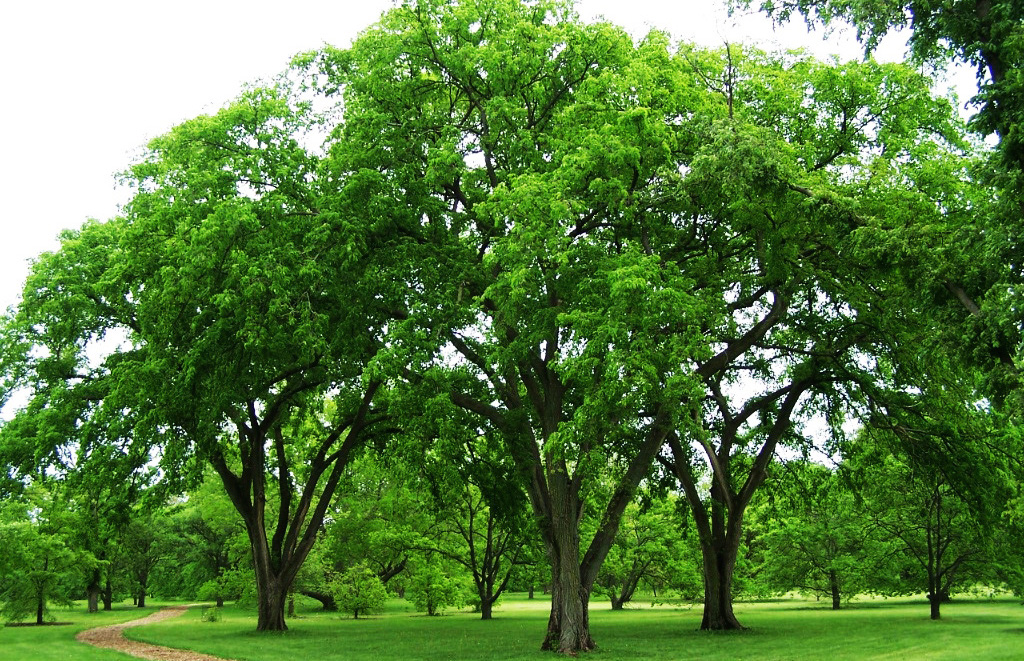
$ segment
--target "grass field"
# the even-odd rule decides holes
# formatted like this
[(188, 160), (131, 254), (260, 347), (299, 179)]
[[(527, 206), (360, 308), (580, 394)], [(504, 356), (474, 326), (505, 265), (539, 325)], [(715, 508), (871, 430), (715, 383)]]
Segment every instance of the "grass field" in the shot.
[[(921, 659), (978, 660), (1024, 659), (1024, 608), (1015, 600), (1003, 599), (954, 602), (943, 606), (943, 620), (930, 622), (927, 603), (922, 600), (859, 600), (843, 611), (833, 612), (815, 601), (789, 600), (737, 604), (738, 617), (751, 629), (735, 633), (697, 632), (701, 613), (699, 605), (636, 606), (623, 612), (610, 612), (606, 601), (592, 605), (592, 632), (600, 649), (588, 657), (596, 660), (629, 659), (761, 659)], [(537, 651), (546, 623), (548, 603), (514, 596), (504, 599), (493, 621), (485, 622), (472, 613), (455, 613), (432, 619), (414, 612), (405, 601), (392, 600), (385, 614), (357, 621), (334, 614), (306, 611), (289, 621), (290, 631), (280, 634), (256, 634), (254, 612), (228, 606), (219, 622), (201, 622), (198, 607), (179, 618), (129, 630), (128, 636), (149, 642), (193, 649), (241, 661), (325, 661), (334, 660), (549, 659), (553, 656)], [(83, 608), (55, 611), (58, 620), (73, 623), (66, 626), (0, 628), (0, 661), (128, 661), (127, 655), (87, 647), (73, 639), (81, 629), (139, 618), (154, 610), (121, 606), (112, 611), (88, 615)]]
[(143, 617), (155, 611), (155, 606), (141, 609), (130, 606), (117, 606), (113, 611), (89, 614), (84, 606), (68, 610), (57, 608), (52, 613), (59, 622), (70, 622), (66, 625), (17, 627), (0, 627), (0, 661), (124, 661), (131, 658), (119, 653), (89, 647), (76, 641), (75, 634), (84, 629), (118, 623)]
[[(813, 601), (782, 600), (771, 602), (737, 604), (737, 615), (750, 630), (733, 633), (697, 632), (701, 614), (699, 606), (636, 607), (622, 612), (610, 612), (606, 602), (593, 604), (591, 630), (600, 649), (589, 657), (596, 659), (982, 659), (1024, 659), (1024, 608), (1015, 600), (960, 601), (944, 605), (942, 621), (929, 621), (927, 604), (922, 600), (859, 601), (836, 613)], [(180, 618), (129, 631), (129, 636), (154, 643), (194, 649), (239, 661), (415, 659), (550, 659), (551, 655), (537, 651), (546, 624), (547, 604), (540, 600), (530, 601), (514, 596), (504, 600), (493, 621), (480, 621), (476, 615), (460, 612), (433, 619), (411, 612), (405, 602), (394, 600), (385, 614), (368, 619), (354, 620), (330, 614), (308, 612), (289, 620), (289, 631), (279, 634), (256, 634), (254, 613), (227, 607), (220, 622), (202, 622), (197, 608)]]

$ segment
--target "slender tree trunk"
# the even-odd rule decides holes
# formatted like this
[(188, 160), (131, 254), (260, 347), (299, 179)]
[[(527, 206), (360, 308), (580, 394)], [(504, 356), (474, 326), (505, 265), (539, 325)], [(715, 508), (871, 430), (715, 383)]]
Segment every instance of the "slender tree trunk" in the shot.
[(105, 581), (104, 588), (102, 592), (103, 611), (112, 611), (113, 593), (113, 589), (109, 574)]
[(223, 596), (218, 595), (216, 599), (216, 607), (221, 608), (223, 608), (224, 604), (224, 600)]
[(837, 572), (833, 569), (829, 569), (829, 575), (830, 587), (832, 599), (832, 610), (841, 610), (841, 595)]
[(287, 615), (290, 619), (295, 616), (295, 598), (294, 593), (289, 593), (287, 603)]
[(37, 602), (36, 607), (36, 625), (43, 625), (44, 623), (45, 597), (41, 589), (38, 594)]
[(99, 601), (100, 591), (99, 586), (94, 583), (87, 588), (87, 595), (88, 613), (95, 613), (99, 611)]

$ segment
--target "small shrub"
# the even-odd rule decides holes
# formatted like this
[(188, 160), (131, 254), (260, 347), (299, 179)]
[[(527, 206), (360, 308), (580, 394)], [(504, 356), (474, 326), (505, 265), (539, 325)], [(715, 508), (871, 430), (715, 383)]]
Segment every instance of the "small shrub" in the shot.
[(222, 617), (221, 608), (214, 606), (203, 606), (201, 612), (201, 621), (206, 622), (219, 622)]

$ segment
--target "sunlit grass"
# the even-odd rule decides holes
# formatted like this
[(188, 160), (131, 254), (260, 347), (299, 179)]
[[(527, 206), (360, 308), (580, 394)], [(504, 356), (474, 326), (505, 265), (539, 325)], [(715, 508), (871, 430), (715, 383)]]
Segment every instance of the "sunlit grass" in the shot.
[[(622, 612), (610, 612), (606, 602), (594, 602), (591, 615), (592, 633), (600, 648), (593, 659), (1018, 659), (1024, 657), (1024, 609), (1014, 600), (962, 601), (944, 605), (942, 621), (930, 621), (926, 602), (919, 600), (864, 600), (836, 613), (815, 601), (781, 600), (769, 602), (736, 604), (737, 615), (750, 630), (734, 633), (699, 632), (700, 606), (642, 604)], [(459, 612), (432, 619), (413, 612), (404, 601), (393, 600), (384, 615), (356, 621), (341, 615), (299, 611), (300, 616), (289, 620), (289, 631), (278, 634), (256, 634), (254, 612), (232, 607), (226, 608), (221, 622), (200, 622), (198, 608), (179, 618), (131, 630), (129, 635), (150, 642), (188, 648), (242, 661), (277, 661), (281, 659), (530, 659), (551, 658), (538, 650), (546, 623), (548, 603), (516, 596), (504, 600), (492, 621), (480, 621), (477, 614)]]
[(157, 609), (154, 605), (141, 609), (128, 605), (116, 605), (114, 610), (89, 614), (84, 604), (80, 603), (70, 609), (57, 608), (51, 612), (58, 622), (68, 622), (68, 625), (26, 626), (10, 627), (0, 626), (0, 660), (5, 661), (81, 661), (124, 661), (129, 658), (120, 653), (90, 647), (76, 641), (76, 634), (85, 629), (118, 623), (143, 617)]

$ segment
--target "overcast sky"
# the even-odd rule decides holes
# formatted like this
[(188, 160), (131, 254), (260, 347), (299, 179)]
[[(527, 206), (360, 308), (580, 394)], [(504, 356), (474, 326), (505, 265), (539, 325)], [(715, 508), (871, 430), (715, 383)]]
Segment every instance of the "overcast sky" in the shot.
[[(0, 13), (0, 126), (4, 132), (0, 154), (0, 309), (17, 302), (31, 258), (43, 251), (56, 249), (58, 233), (92, 218), (106, 219), (116, 214), (127, 195), (116, 188), (116, 173), (124, 169), (147, 142), (185, 119), (215, 110), (234, 96), (245, 82), (272, 76), (284, 68), (292, 55), (328, 43), (342, 47), (391, 5), (391, 0), (291, 0), (287, 3), (264, 0), (46, 0), (10, 1)], [(730, 42), (756, 42), (765, 47), (806, 47), (821, 57), (836, 53), (845, 59), (859, 56), (851, 34), (809, 34), (801, 23), (774, 34), (769, 19), (758, 15), (730, 19), (714, 0), (581, 0), (577, 7), (584, 20), (602, 15), (639, 36), (656, 26), (676, 38), (712, 45)], [(903, 56), (897, 39), (882, 54), (887, 60)]]

